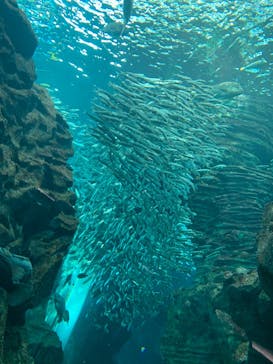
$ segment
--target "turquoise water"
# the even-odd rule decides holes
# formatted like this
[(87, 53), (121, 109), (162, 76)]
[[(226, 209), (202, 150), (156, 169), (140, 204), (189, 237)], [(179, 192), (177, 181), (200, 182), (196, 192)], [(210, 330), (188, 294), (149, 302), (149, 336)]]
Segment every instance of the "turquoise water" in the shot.
[[(124, 36), (119, 38), (104, 31), (106, 25), (114, 21), (122, 21), (122, 1), (36, 1), (20, 0), (19, 2), (28, 15), (39, 39), (39, 45), (35, 57), (39, 81), (47, 83), (60, 91), (63, 104), (67, 102), (70, 107), (82, 106), (86, 108), (90, 103), (90, 94), (96, 86), (103, 87), (121, 71), (145, 72), (148, 76), (171, 77), (182, 70), (191, 76), (218, 82), (226, 80), (242, 80), (253, 89), (265, 93), (270, 93), (270, 79), (272, 83), (272, 27), (265, 23), (272, 14), (272, 5), (270, 1), (248, 2), (233, 1), (229, 3), (222, 1), (183, 1), (182, 3), (173, 1), (136, 1), (132, 17)], [(81, 97), (74, 97), (80, 93)]]
[[(70, 316), (70, 321), (53, 325), (56, 316), (53, 303), (49, 301), (48, 318), (62, 340), (67, 362), (77, 364), (81, 359), (73, 359), (72, 339), (77, 349), (75, 335), (95, 336), (97, 325), (109, 335), (107, 343), (127, 330), (132, 331), (139, 350), (136, 356), (132, 354), (136, 347), (131, 341), (116, 360), (117, 363), (160, 363), (158, 336), (153, 345), (140, 330), (152, 319), (151, 327), (160, 327), (159, 334), (164, 326), (164, 319), (155, 315), (169, 305), (172, 293), (178, 288), (190, 284), (194, 277), (219, 256), (222, 260), (230, 250), (253, 255), (254, 248), (247, 246), (248, 241), (254, 241), (261, 219), (264, 204), (272, 199), (271, 177), (273, 156), (269, 148), (262, 151), (253, 143), (242, 120), (255, 127), (256, 110), (251, 110), (255, 117), (251, 118), (247, 113), (252, 100), (272, 100), (273, 44), (273, 6), (271, 1), (175, 1), (135, 1), (131, 18), (121, 37), (112, 31), (109, 24), (123, 22), (122, 1), (41, 1), (19, 0), (20, 4), (27, 14), (39, 39), (39, 45), (34, 56), (39, 83), (48, 89), (57, 107), (67, 120), (74, 139), (75, 157), (70, 161), (74, 170), (74, 189), (77, 196), (77, 212), (79, 219), (79, 228), (70, 251), (54, 287), (65, 299)], [(237, 246), (217, 246), (216, 234), (237, 236)], [(244, 264), (246, 268), (255, 267), (255, 258), (246, 258)], [(229, 178), (235, 174), (241, 179), (235, 189)], [(209, 203), (210, 185), (215, 189), (214, 205)], [(243, 227), (251, 220), (246, 212), (250, 207), (252, 226), (246, 233)], [(88, 330), (85, 320), (95, 322), (98, 316), (98, 322)], [(263, 120), (270, 120), (266, 108), (263, 112)], [(237, 265), (235, 254), (228, 258)], [(152, 355), (146, 348), (147, 341), (152, 348)], [(200, 248), (198, 244), (202, 238), (206, 243)], [(244, 202), (237, 205), (239, 196)], [(264, 140), (257, 132), (258, 141)], [(109, 357), (118, 352), (116, 347)]]

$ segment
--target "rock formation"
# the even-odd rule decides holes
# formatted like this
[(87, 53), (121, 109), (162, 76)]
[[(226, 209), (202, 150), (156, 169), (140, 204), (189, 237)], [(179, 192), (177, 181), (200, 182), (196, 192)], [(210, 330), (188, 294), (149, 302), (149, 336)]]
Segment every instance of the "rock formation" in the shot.
[[(28, 308), (40, 305), (49, 295), (57, 272), (63, 257), (66, 253), (76, 227), (74, 212), (75, 197), (70, 189), (72, 185), (72, 172), (66, 162), (72, 155), (72, 142), (66, 122), (56, 110), (47, 92), (41, 87), (34, 84), (35, 76), (34, 64), (31, 58), (37, 45), (37, 40), (27, 19), (14, 0), (1, 0), (0, 5), (0, 165), (0, 247), (7, 249), (11, 253), (29, 258), (32, 265), (33, 296), (21, 305), (10, 304), (10, 292), (0, 287), (0, 364), (33, 363), (28, 349), (28, 339), (22, 330), (24, 323), (24, 313)], [(2, 281), (0, 276), (0, 286), (5, 286)]]
[(179, 292), (175, 299), (175, 303), (169, 312), (167, 329), (162, 339), (161, 350), (167, 364), (181, 363), (194, 364), (217, 364), (221, 363), (236, 364), (265, 364), (264, 358), (253, 351), (250, 346), (250, 340), (256, 341), (268, 348), (272, 348), (270, 329), (273, 323), (272, 319), (273, 305), (269, 298), (261, 289), (256, 271), (248, 271), (237, 269), (236, 271), (212, 272), (205, 281), (190, 289), (185, 289)]
[(258, 238), (258, 264), (259, 262), (258, 270), (262, 286), (269, 296), (273, 299), (273, 203), (267, 205), (265, 212), (264, 219), (263, 228)]

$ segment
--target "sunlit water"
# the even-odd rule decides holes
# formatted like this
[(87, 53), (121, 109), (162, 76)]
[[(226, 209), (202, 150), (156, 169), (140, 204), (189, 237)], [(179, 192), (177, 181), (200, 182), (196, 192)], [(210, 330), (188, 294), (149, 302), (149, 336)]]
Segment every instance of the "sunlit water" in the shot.
[(105, 26), (110, 23), (122, 20), (122, 1), (79, 1), (19, 0), (20, 4), (27, 14), (39, 39), (39, 46), (35, 55), (38, 77), (38, 81), (47, 83), (54, 89), (60, 90), (62, 102), (71, 106), (88, 108), (94, 87), (104, 87), (118, 72), (128, 70), (136, 72), (143, 72), (150, 76), (172, 77), (178, 72), (184, 72), (195, 78), (203, 78), (213, 81), (231, 80), (235, 81), (246, 80), (253, 89), (259, 87), (259, 92), (268, 93), (272, 82), (272, 25), (265, 23), (272, 14), (272, 1), (250, 1), (246, 2), (236, 1), (229, 2), (221, 1), (174, 1), (170, 0), (158, 1), (135, 1), (133, 14), (123, 37), (106, 33)]

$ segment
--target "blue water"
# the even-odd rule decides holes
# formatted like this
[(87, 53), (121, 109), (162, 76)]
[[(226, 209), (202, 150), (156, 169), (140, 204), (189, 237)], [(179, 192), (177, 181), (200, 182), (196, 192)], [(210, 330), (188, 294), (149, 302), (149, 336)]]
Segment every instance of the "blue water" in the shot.
[[(142, 73), (149, 77), (158, 77), (163, 79), (174, 78), (181, 73), (194, 79), (204, 79), (210, 84), (215, 84), (225, 81), (239, 82), (249, 95), (257, 95), (272, 98), (273, 60), (273, 40), (271, 30), (267, 21), (273, 12), (272, 1), (247, 1), (210, 1), (136, 0), (130, 21), (122, 37), (109, 34), (105, 30), (108, 23), (122, 21), (122, 1), (110, 0), (103, 1), (55, 0), (20, 0), (19, 4), (27, 14), (40, 42), (34, 56), (37, 74), (37, 81), (48, 89), (57, 107), (67, 120), (74, 138), (75, 157), (70, 161), (74, 170), (74, 189), (78, 198), (77, 209), (80, 215), (87, 210), (88, 182), (92, 173), (88, 161), (91, 153), (86, 144), (90, 141), (85, 129), (93, 124), (87, 115), (97, 101), (96, 94), (98, 89), (109, 90), (109, 82), (115, 83), (119, 74), (125, 72)], [(73, 288), (64, 292), (71, 318), (69, 325), (63, 322), (55, 328), (61, 339), (65, 350), (67, 364), (94, 363), (141, 364), (161, 364), (159, 348), (160, 336), (164, 330), (165, 314), (151, 318), (134, 328), (130, 334), (124, 332), (124, 328), (115, 328), (108, 334), (103, 333), (93, 324), (92, 317), (98, 308), (88, 295), (93, 283), (83, 283), (74, 277)], [(175, 271), (173, 275), (177, 282), (175, 289), (189, 284), (189, 274), (181, 277)], [(97, 357), (97, 363), (89, 357)], [(61, 273), (65, 275), (66, 265)], [(78, 336), (83, 346), (77, 341)], [(79, 293), (81, 297), (80, 303), (78, 297)], [(82, 357), (77, 354), (82, 351)]]
[[(219, 81), (232, 80), (245, 80), (254, 90), (258, 87), (260, 92), (269, 93), (268, 81), (272, 76), (272, 55), (270, 51), (272, 47), (272, 34), (260, 24), (248, 31), (254, 24), (259, 24), (272, 14), (272, 3), (268, 1), (250, 1), (243, 4), (239, 1), (226, 2), (222, 1), (190, 1), (182, 3), (168, 0), (158, 2), (140, 0), (135, 2), (132, 17), (124, 37), (120, 38), (104, 33), (104, 26), (113, 21), (122, 21), (122, 1), (111, 0), (105, 1), (33, 0), (20, 0), (19, 3), (26, 12), (39, 39), (39, 46), (34, 57), (37, 69), (38, 82), (49, 84), (59, 98), (70, 107), (88, 110), (95, 87), (104, 87), (121, 71), (143, 72), (149, 76), (171, 77), (182, 70), (194, 78), (200, 78)], [(252, 62), (266, 58), (258, 67), (248, 67)], [(241, 43), (236, 45), (236, 34), (241, 37)], [(232, 45), (230, 51), (226, 53), (226, 47)]]

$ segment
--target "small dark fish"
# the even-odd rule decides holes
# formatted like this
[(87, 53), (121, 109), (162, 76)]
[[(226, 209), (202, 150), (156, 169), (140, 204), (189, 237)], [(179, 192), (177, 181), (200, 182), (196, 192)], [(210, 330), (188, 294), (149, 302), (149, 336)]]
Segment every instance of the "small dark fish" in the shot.
[(122, 35), (124, 31), (126, 26), (130, 19), (133, 7), (133, 0), (124, 0), (123, 3), (123, 15), (124, 23), (123, 28), (120, 35), (122, 36)]
[(72, 278), (72, 274), (69, 274), (66, 278), (64, 284), (70, 283)]
[(81, 279), (81, 278), (85, 278), (89, 275), (85, 273), (80, 273), (76, 276)]
[(66, 308), (65, 300), (63, 296), (57, 293), (55, 293), (54, 297), (54, 301), (55, 307), (57, 314), (58, 318), (58, 322), (64, 321), (67, 322), (69, 321), (69, 312)]

